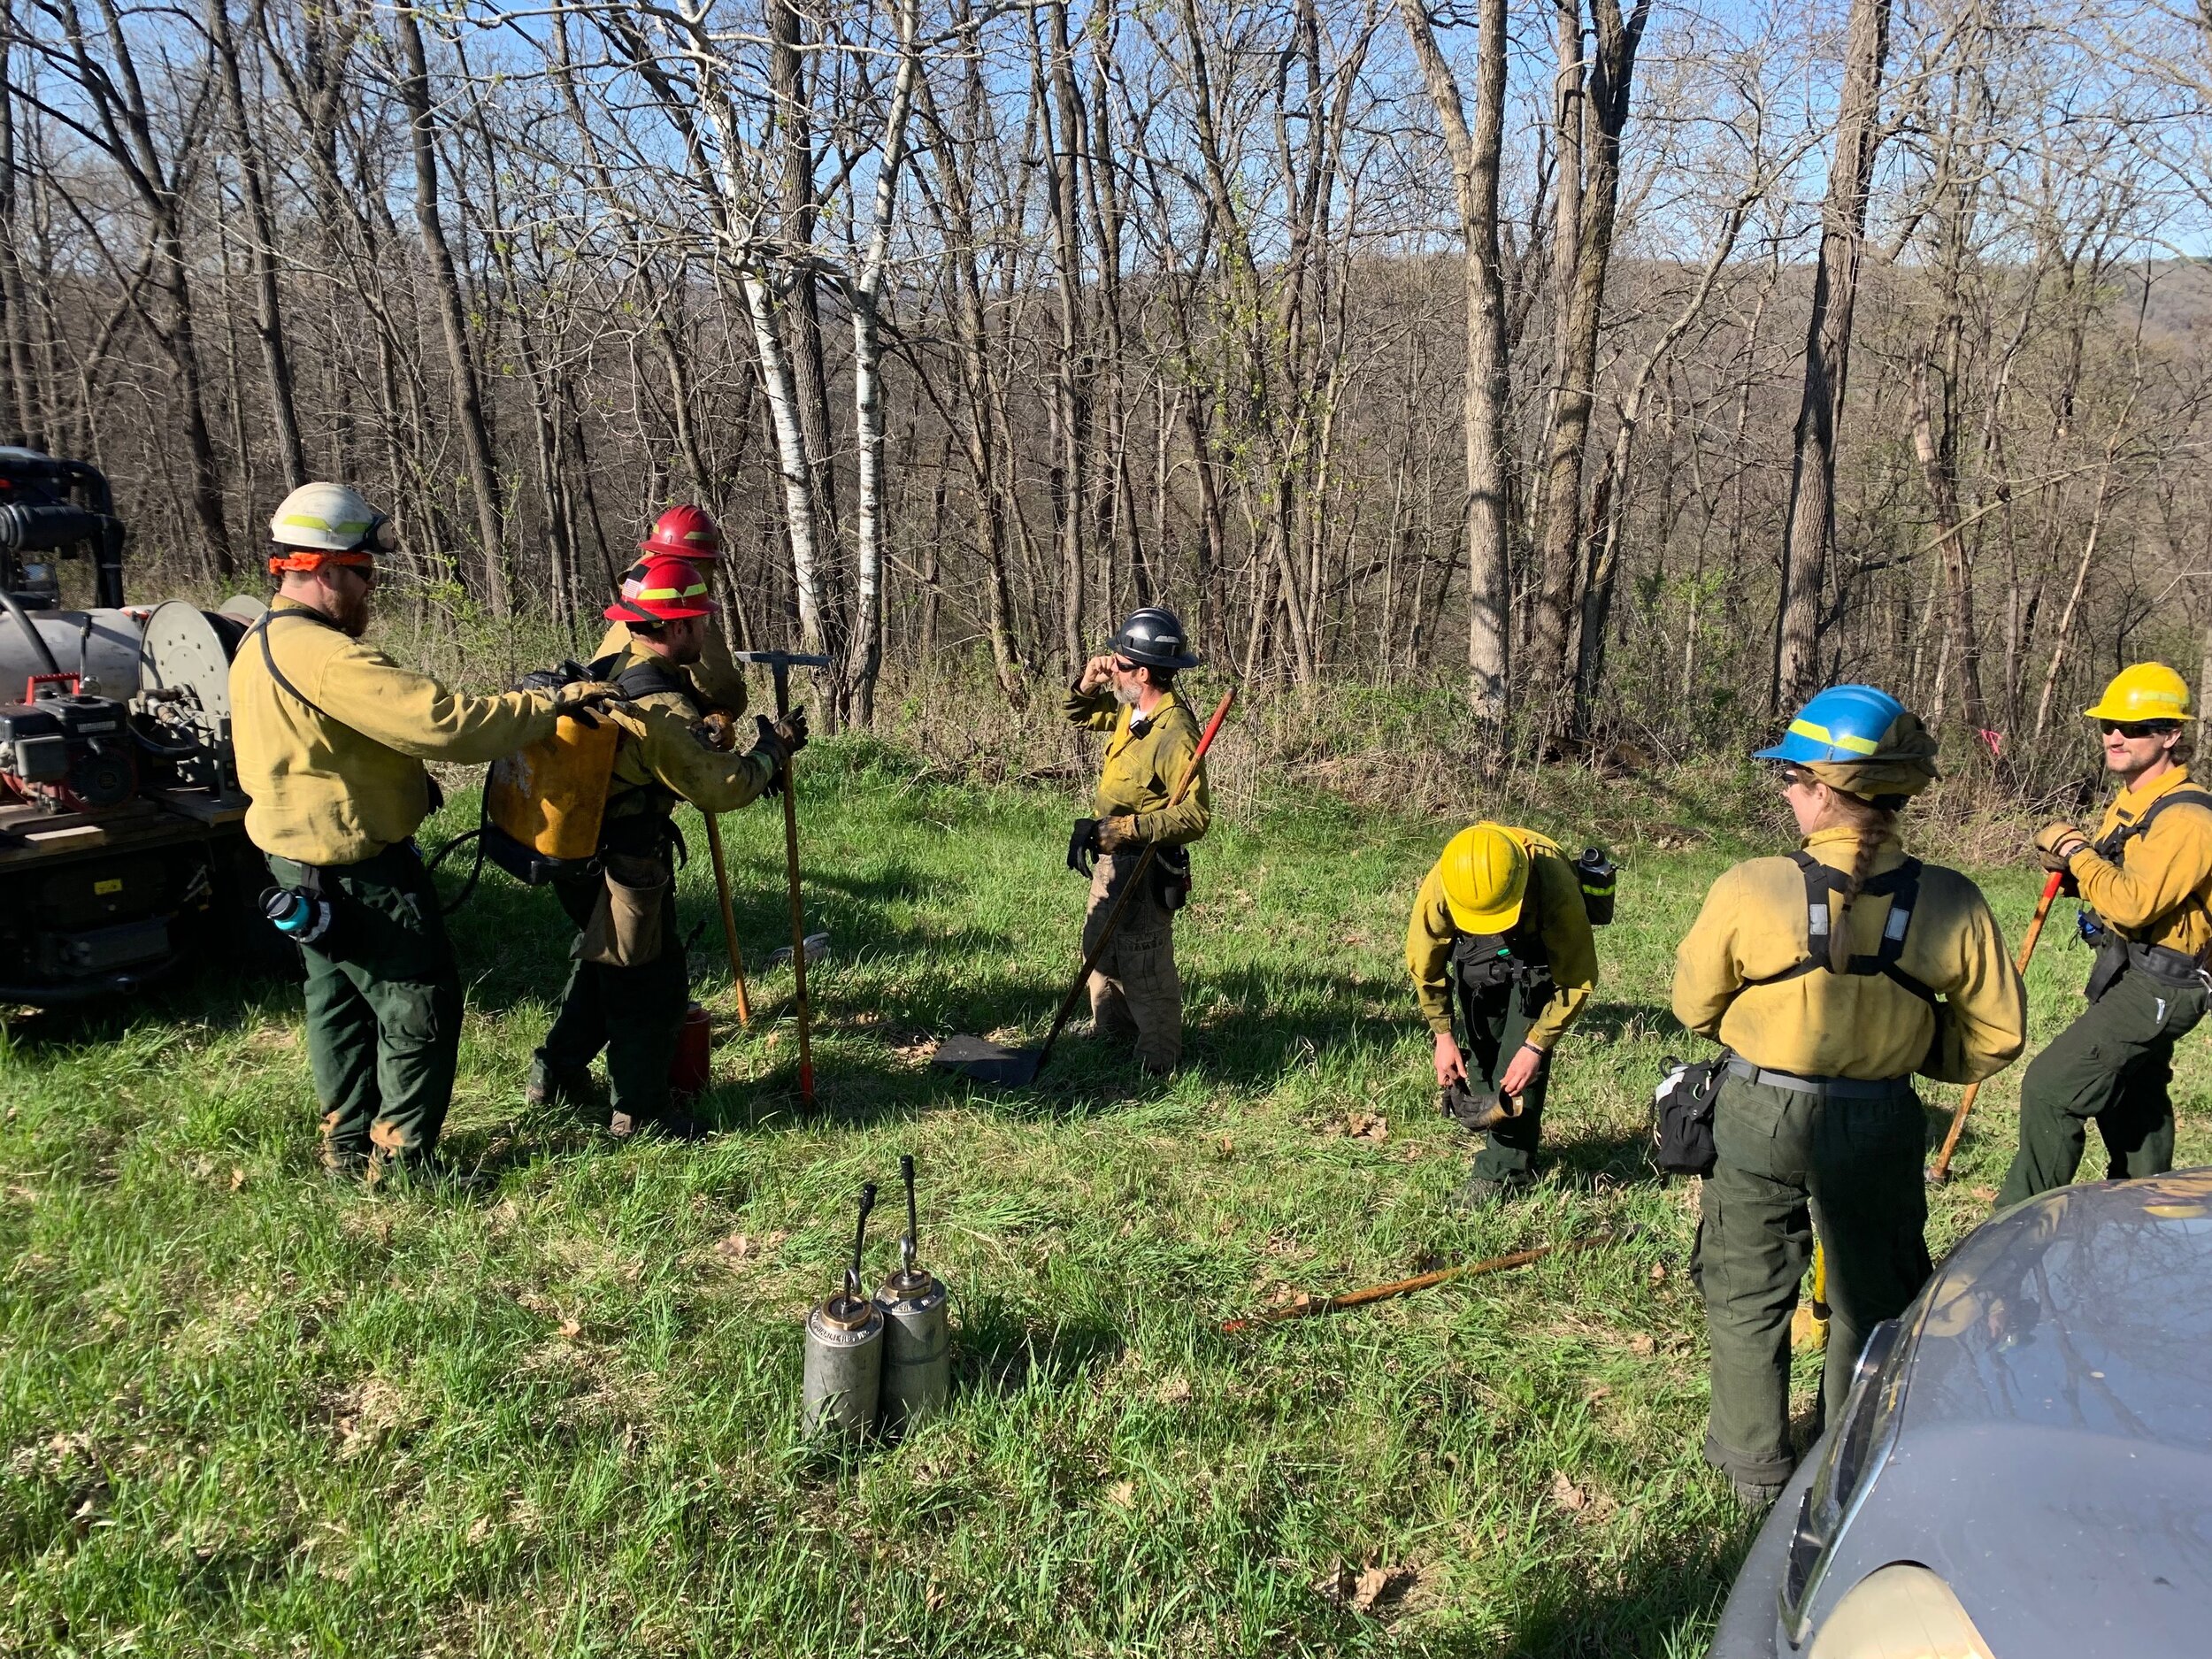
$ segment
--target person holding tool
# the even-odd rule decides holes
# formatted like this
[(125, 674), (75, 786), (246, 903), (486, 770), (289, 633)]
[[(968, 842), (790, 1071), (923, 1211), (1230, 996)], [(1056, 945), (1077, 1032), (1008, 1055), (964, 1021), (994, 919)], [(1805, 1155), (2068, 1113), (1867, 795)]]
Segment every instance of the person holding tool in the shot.
[(271, 519), (277, 597), (235, 652), (229, 680), (234, 749), (241, 786), (250, 799), (245, 826), (279, 884), (264, 899), (272, 921), (303, 949), (307, 1048), (320, 1110), (323, 1163), (334, 1172), (370, 1176), (427, 1161), (440, 1134), (454, 1082), (464, 996), (434, 888), (412, 838), (438, 800), (424, 761), (480, 764), (552, 733), (557, 716), (603, 709), (614, 688), (587, 680), (549, 693), (465, 696), (363, 643), (378, 578), (377, 556), (398, 546), (390, 522), (349, 487), (318, 481), (288, 494)]
[(2169, 1092), (2173, 1048), (2204, 1016), (2208, 1001), (2207, 959), (2212, 956), (2212, 793), (2191, 781), (2183, 741), (2185, 723), (2194, 719), (2187, 681), (2166, 664), (2146, 662), (2123, 669), (2085, 716), (2099, 724), (2106, 767), (2121, 783), (2093, 840), (2068, 821), (2046, 826), (2033, 843), (2046, 869), (2061, 874), (2085, 904), (2084, 932), (2099, 949), (2085, 992), (2090, 1005), (2029, 1064), (2021, 1085), (2019, 1145), (1996, 1204), (2001, 1209), (2070, 1182), (2079, 1167), (2093, 1118), (2106, 1146), (2112, 1179), (2161, 1174), (2172, 1167), (2176, 1121)]
[[(1579, 875), (1555, 842), (1532, 831), (1485, 821), (1456, 833), (1420, 885), (1408, 926), (1405, 954), (1421, 1012), (1433, 1034), (1434, 1072), (1447, 1113), (1485, 1137), (1465, 1179), (1450, 1202), (1454, 1210), (1466, 1214), (1532, 1184), (1552, 1050), (1589, 1001), (1598, 975), (1594, 940)], [(1454, 1033), (1455, 1000), (1463, 1020), (1465, 1044)]]
[(1843, 685), (1816, 694), (1761, 759), (1778, 763), (1785, 799), (1804, 839), (1798, 853), (1747, 860), (1719, 876), (1677, 953), (1672, 1009), (1686, 1027), (1721, 1041), (1730, 1052), (1712, 1109), (1715, 1166), (1703, 1183), (1692, 1274), (1704, 1298), (1710, 1337), (1711, 1402), (1705, 1454), (1752, 1507), (1772, 1503), (1793, 1468), (1787, 1416), (1790, 1322), (1816, 1233), (1823, 1250), (1832, 1322), (1820, 1394), (1823, 1410), (1839, 1409), (1867, 1333), (1906, 1308), (1930, 1274), (1921, 1162), (1927, 1125), (1911, 1075), (1968, 1084), (1994, 1073), (2017, 1056), (2025, 1040), (2025, 993), (1982, 894), (1964, 875), (1909, 857), (1898, 837), (1901, 809), (1937, 778), (1935, 741), (1897, 700), (1873, 687)]
[(1194, 787), (1176, 801), (1178, 788), (1198, 751), (1200, 725), (1172, 688), (1178, 672), (1197, 666), (1179, 619), (1164, 608), (1145, 607), (1130, 615), (1107, 652), (1089, 660), (1064, 703), (1066, 718), (1082, 729), (1110, 733), (1094, 799), (1094, 818), (1078, 819), (1068, 855), (1071, 867), (1092, 879), (1082, 948), (1087, 956), (1098, 944), (1124, 885), (1135, 875), (1144, 847), (1156, 848), (1146, 892), (1133, 893), (1115, 931), (1094, 963), (1089, 987), (1094, 1033), (1133, 1041), (1146, 1072), (1164, 1076), (1181, 1059), (1181, 989), (1174, 955), (1173, 918), (1191, 891), (1188, 848), (1204, 835), (1210, 823), (1210, 795), (1201, 758)]
[(596, 857), (589, 869), (555, 879), (556, 895), (580, 930), (559, 1011), (534, 1061), (526, 1095), (534, 1104), (580, 1096), (590, 1064), (603, 1048), (607, 1051), (612, 1132), (619, 1138), (649, 1123), (679, 1134), (696, 1133), (696, 1125), (673, 1110), (668, 1075), (689, 999), (686, 958), (675, 920), (673, 846), (681, 844), (671, 816), (680, 799), (709, 814), (733, 810), (770, 790), (787, 758), (808, 741), (803, 710), (776, 721), (757, 716), (757, 744), (739, 754), (705, 720), (695, 686), (680, 672), (698, 661), (713, 613), (704, 580), (693, 563), (672, 557), (650, 560), (641, 579), (603, 613), (629, 628), (629, 644), (619, 656), (593, 664), (627, 700), (607, 715), (621, 728)]

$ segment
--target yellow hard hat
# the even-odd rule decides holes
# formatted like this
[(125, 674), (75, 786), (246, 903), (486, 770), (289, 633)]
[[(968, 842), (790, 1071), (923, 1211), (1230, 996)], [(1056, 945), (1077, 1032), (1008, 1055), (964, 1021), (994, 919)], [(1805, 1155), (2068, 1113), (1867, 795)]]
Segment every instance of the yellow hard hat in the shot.
[(2175, 670), (2159, 662), (2135, 664), (2122, 670), (2108, 685), (2100, 702), (2083, 711), (2085, 718), (2097, 720), (2133, 721), (2194, 719), (2189, 683)]
[(1448, 910), (1456, 926), (1468, 933), (1497, 933), (1508, 931), (1519, 918), (1529, 877), (1530, 856), (1519, 838), (1506, 827), (1486, 820), (1458, 833), (1447, 846), (1439, 864)]

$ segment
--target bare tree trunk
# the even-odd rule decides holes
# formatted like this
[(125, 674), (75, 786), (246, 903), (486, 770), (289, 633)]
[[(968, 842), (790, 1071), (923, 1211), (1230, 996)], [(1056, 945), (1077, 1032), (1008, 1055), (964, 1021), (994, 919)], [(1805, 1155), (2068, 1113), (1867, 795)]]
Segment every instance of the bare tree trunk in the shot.
[(252, 240), (250, 265), (255, 296), (255, 328), (260, 345), (279, 466), (289, 490), (309, 481), (280, 300), (275, 253), (275, 230), (268, 197), (265, 167), (246, 100), (238, 52), (228, 19), (228, 0), (208, 0), (206, 14), (210, 34), (219, 62), (232, 115), (234, 140)]
[(4, 371), (7, 398), (8, 442), (42, 449), (46, 442), (45, 423), (41, 406), (41, 382), (32, 349), (32, 322), (19, 252), (18, 212), (18, 159), (14, 120), (15, 91), (10, 77), (14, 43), (12, 27), (0, 31), (0, 371)]
[(452, 381), (451, 396), (474, 504), (484, 581), (481, 599), (492, 614), (504, 617), (510, 610), (509, 580), (497, 472), (466, 325), (458, 278), (442, 225), (436, 140), (426, 54), (417, 12), (404, 4), (392, 12), (402, 53), (401, 94), (409, 119), (414, 179), (414, 212), (430, 277)]
[(1465, 518), (1470, 579), (1469, 693), (1476, 713), (1501, 722), (1508, 708), (1509, 541), (1506, 414), (1509, 387), (1502, 269), (1499, 246), (1498, 199), (1506, 81), (1506, 0), (1479, 0), (1477, 99), (1473, 126), (1468, 126), (1457, 82), (1437, 42), (1422, 0), (1400, 0), (1400, 10), (1442, 127), (1451, 161), (1464, 248), (1467, 357), (1464, 403), (1466, 494)]
[(1845, 397), (1854, 310), (1863, 252), (1869, 191), (1879, 137), (1881, 82), (1886, 58), (1892, 0), (1851, 0), (1847, 32), (1844, 81), (1814, 276), (1802, 396), (1795, 432), (1792, 479), (1782, 559), (1783, 579), (1772, 701), (1777, 708), (1793, 708), (1813, 691), (1820, 666), (1816, 632), (1826, 557), (1833, 541), (1835, 447)]

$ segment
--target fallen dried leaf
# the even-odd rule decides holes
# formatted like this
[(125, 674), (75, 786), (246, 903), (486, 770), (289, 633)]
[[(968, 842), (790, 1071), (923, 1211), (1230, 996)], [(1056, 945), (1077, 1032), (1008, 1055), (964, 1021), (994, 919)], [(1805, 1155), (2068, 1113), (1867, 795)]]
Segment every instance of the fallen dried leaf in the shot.
[(1133, 1483), (1128, 1479), (1115, 1484), (1106, 1494), (1108, 1501), (1121, 1509), (1129, 1509), (1133, 1508), (1134, 1494)]
[(1171, 1377), (1163, 1383), (1156, 1393), (1157, 1401), (1164, 1405), (1177, 1406), (1187, 1404), (1193, 1397), (1193, 1390), (1187, 1379), (1179, 1374)]
[(1655, 1285), (1663, 1283), (1668, 1276), (1668, 1271), (1664, 1263), (1655, 1263), (1650, 1270), (1649, 1278), (1651, 1283)]
[(1578, 1513), (1587, 1506), (1589, 1500), (1587, 1493), (1577, 1486), (1563, 1471), (1555, 1471), (1550, 1488), (1551, 1500), (1562, 1509)]
[(581, 1329), (580, 1322), (572, 1318), (564, 1319), (557, 1333), (563, 1339), (573, 1340), (580, 1336)]
[(1985, 1186), (1978, 1185), (1969, 1189), (1971, 1195), (1978, 1201), (1985, 1202), (1993, 1202), (1998, 1195), (1995, 1189)]
[(789, 1235), (785, 1231), (776, 1231), (755, 1238), (741, 1232), (734, 1233), (718, 1242), (714, 1252), (726, 1264), (733, 1266), (762, 1258), (772, 1253)]
[(1406, 1143), (1403, 1152), (1404, 1160), (1409, 1163), (1417, 1161), (1425, 1156), (1427, 1148), (1420, 1142)]
[(1349, 1136), (1379, 1144), (1388, 1139), (1388, 1120), (1381, 1115), (1365, 1111), (1356, 1111), (1348, 1118), (1345, 1133)]
[(1374, 1565), (1356, 1571), (1347, 1563), (1340, 1562), (1312, 1586), (1317, 1593), (1334, 1604), (1363, 1615), (1377, 1617), (1391, 1605), (1402, 1601), (1418, 1581), (1418, 1569), (1409, 1565)]
[(1219, 1138), (1217, 1145), (1217, 1156), (1225, 1160), (1233, 1156), (1235, 1149), (1233, 1141), (1230, 1135), (1224, 1133)]
[(235, 1192), (242, 1188), (246, 1182), (246, 1173), (242, 1167), (233, 1167), (230, 1181), (230, 1190)]
[(1656, 1351), (1656, 1340), (1647, 1333), (1639, 1333), (1631, 1336), (1628, 1345), (1632, 1353), (1640, 1357), (1651, 1357)]

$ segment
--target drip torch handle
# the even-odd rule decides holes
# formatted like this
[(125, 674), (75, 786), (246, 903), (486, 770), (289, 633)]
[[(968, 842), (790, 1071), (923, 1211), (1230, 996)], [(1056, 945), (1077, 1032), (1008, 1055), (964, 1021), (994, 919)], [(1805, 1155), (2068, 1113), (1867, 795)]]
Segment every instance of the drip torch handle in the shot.
[(918, 1240), (918, 1226), (915, 1181), (915, 1161), (911, 1155), (901, 1155), (901, 1174), (904, 1188), (907, 1215), (907, 1238), (910, 1244)]
[(859, 1285), (866, 1225), (869, 1216), (876, 1202), (878, 1188), (874, 1182), (866, 1182), (862, 1186), (851, 1264), (849, 1270), (849, 1282), (856, 1286)]

